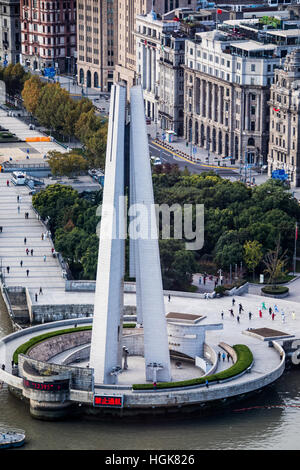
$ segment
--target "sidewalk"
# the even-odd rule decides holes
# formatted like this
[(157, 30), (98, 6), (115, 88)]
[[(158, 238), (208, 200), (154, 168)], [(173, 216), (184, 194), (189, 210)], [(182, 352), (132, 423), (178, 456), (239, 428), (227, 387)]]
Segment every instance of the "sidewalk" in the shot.
[[(42, 241), (42, 233), (46, 232), (44, 225), (37, 218), (32, 208), (31, 201), (31, 197), (28, 193), (28, 188), (24, 186), (14, 186), (11, 182), (9, 187), (6, 183), (10, 176), (4, 173), (0, 173), (0, 189), (1, 193), (0, 204), (0, 225), (4, 228), (0, 234), (0, 261), (5, 283), (8, 286), (20, 286), (39, 290), (40, 286), (44, 289), (48, 288), (61, 289), (65, 289), (65, 280), (58, 259), (52, 257), (52, 244), (49, 238), (45, 237)], [(29, 218), (25, 219), (24, 213), (29, 212)], [(21, 200), (18, 204), (17, 199), (17, 195), (21, 196)], [(33, 255), (29, 252), (33, 248)], [(25, 254), (28, 247), (29, 253)], [(19, 204), (20, 212), (17, 209)], [(21, 267), (21, 261), (24, 263)], [(46, 258), (44, 262), (44, 255)], [(27, 269), (29, 272), (27, 276)]]

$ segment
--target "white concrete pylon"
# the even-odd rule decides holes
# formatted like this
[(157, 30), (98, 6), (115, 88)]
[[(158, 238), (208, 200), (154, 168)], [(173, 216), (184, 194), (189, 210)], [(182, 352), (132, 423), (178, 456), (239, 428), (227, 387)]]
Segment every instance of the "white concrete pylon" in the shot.
[(125, 266), (125, 237), (123, 231), (125, 224), (124, 191), (124, 146), (125, 126), (126, 88), (119, 86), (113, 86), (111, 92), (110, 115), (108, 130), (104, 187), (102, 209), (95, 301), (90, 357), (90, 365), (94, 370), (94, 379), (95, 383), (111, 384), (117, 382), (116, 367), (122, 367), (122, 320), (124, 288), (123, 289)]
[[(141, 86), (131, 87), (131, 110), (130, 125), (131, 129), (130, 158), (131, 191), (133, 195), (132, 202), (145, 208), (145, 212), (148, 216), (148, 220), (142, 220), (145, 225), (142, 229), (142, 236), (133, 241), (134, 253), (132, 258), (135, 263), (137, 309), (141, 308), (144, 332), (144, 351), (146, 380), (153, 381), (153, 372), (150, 364), (156, 363), (161, 366), (156, 372), (158, 381), (171, 381), (171, 371), (166, 318), (165, 313), (158, 238), (153, 236), (153, 232), (157, 232), (156, 221), (153, 217), (154, 199), (148, 140), (146, 126), (143, 94)], [(148, 224), (148, 233), (145, 231)]]

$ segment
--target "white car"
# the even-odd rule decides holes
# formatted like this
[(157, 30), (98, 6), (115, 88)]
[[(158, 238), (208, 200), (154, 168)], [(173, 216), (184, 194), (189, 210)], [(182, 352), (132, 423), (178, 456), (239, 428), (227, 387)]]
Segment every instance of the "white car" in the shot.
[(156, 157), (154, 161), (154, 164), (155, 166), (160, 165), (162, 164), (161, 159), (158, 157)]

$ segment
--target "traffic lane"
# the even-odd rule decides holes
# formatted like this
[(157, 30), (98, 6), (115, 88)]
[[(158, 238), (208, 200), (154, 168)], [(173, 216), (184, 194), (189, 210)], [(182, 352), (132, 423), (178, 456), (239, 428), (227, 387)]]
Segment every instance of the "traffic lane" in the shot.
[(186, 167), (191, 173), (198, 174), (203, 172), (212, 171), (216, 172), (219, 176), (230, 176), (238, 178), (239, 176), (238, 171), (235, 171), (230, 168), (217, 168), (214, 166), (210, 166), (204, 163), (202, 164), (194, 164), (191, 162), (175, 155), (167, 149), (162, 149), (158, 147), (150, 141), (149, 143), (150, 155), (153, 155), (155, 157), (160, 157), (163, 164), (164, 163), (177, 164), (180, 170), (184, 170)]

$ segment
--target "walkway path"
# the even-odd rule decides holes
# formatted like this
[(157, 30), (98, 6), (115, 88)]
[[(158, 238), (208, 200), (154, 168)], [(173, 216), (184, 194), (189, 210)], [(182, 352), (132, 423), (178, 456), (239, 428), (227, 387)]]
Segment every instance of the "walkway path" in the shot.
[[(0, 175), (0, 226), (4, 227), (0, 236), (0, 261), (5, 280), (6, 286), (21, 286), (39, 289), (39, 287), (46, 288), (64, 289), (65, 281), (63, 277), (61, 268), (57, 258), (53, 258), (51, 250), (53, 246), (51, 242), (47, 237), (43, 241), (41, 237), (46, 230), (42, 223), (38, 219), (32, 208), (28, 187), (24, 186), (15, 186), (10, 182), (9, 188), (6, 182), (10, 175), (2, 173)], [(17, 195), (21, 196), (21, 202), (18, 204), (17, 200)], [(25, 212), (29, 212), (29, 218), (25, 220)], [(29, 254), (26, 254), (26, 248), (29, 249)], [(19, 264), (23, 260), (23, 267)], [(23, 241), (26, 236), (26, 245)], [(33, 248), (33, 257), (30, 253)], [(20, 214), (18, 211), (18, 205), (20, 208)], [(27, 270), (29, 270), (29, 275), (27, 276)], [(43, 260), (46, 255), (46, 261)]]

